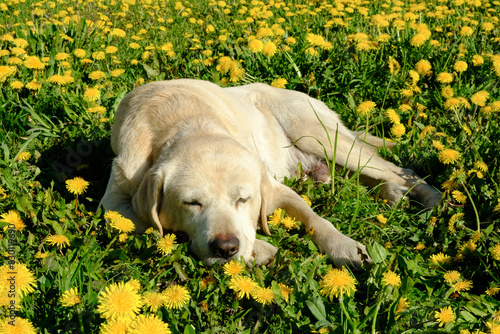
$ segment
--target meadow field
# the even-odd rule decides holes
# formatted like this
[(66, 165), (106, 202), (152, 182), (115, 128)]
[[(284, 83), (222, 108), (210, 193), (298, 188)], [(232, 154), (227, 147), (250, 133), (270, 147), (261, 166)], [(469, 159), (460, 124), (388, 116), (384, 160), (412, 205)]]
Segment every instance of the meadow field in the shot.
[[(405, 0), (288, 0), (164, 1), (150, 0), (0, 0), (0, 228), (0, 334), (13, 333), (428, 333), (500, 333), (500, 14), (500, 0)], [(357, 173), (348, 173), (342, 165), (331, 169), (332, 183), (322, 184), (304, 177), (301, 167), (286, 182), (341, 231), (366, 245), (375, 263), (358, 271), (335, 267), (319, 253), (301, 223), (279, 211), (270, 217), (271, 236), (258, 236), (281, 248), (272, 264), (260, 267), (235, 261), (223, 266), (207, 267), (188, 252), (188, 243), (172, 235), (161, 236), (153, 230), (136, 236), (128, 221), (114, 212), (105, 214), (97, 207), (106, 187), (113, 155), (109, 142), (116, 107), (127, 92), (148, 82), (175, 78), (200, 78), (225, 86), (257, 82), (308, 93), (337, 111), (349, 129), (369, 132), (397, 143), (392, 150), (380, 149), (380, 155), (400, 166), (412, 168), (443, 194), (440, 206), (428, 211), (417, 203), (403, 201), (392, 207), (378, 197), (378, 190), (360, 186)]]

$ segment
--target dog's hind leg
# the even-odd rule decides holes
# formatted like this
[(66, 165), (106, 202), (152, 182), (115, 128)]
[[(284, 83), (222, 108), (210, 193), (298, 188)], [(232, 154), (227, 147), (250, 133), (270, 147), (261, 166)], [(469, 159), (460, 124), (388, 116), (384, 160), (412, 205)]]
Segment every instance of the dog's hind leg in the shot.
[(381, 139), (368, 134), (350, 131), (341, 122), (338, 115), (320, 101), (299, 92), (268, 87), (257, 86), (263, 101), (258, 104), (259, 108), (274, 115), (287, 135), (294, 144), (303, 151), (318, 157), (334, 160), (337, 165), (344, 166), (353, 171), (359, 170), (363, 181), (370, 186), (375, 186), (381, 183), (381, 196), (385, 198), (392, 204), (396, 203), (407, 194), (419, 201), (426, 207), (431, 207), (438, 204), (441, 198), (441, 194), (419, 177), (410, 169), (401, 168), (381, 158), (377, 154), (374, 146), (382, 146), (386, 143)]

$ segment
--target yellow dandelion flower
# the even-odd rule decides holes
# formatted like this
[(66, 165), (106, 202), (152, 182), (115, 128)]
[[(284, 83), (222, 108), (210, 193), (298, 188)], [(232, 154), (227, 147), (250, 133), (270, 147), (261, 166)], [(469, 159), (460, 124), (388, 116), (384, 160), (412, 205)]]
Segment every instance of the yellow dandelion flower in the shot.
[(171, 332), (168, 324), (163, 322), (162, 320), (155, 315), (148, 314), (148, 315), (142, 314), (138, 316), (134, 320), (130, 325), (127, 333), (134, 334), (171, 334)]
[(444, 86), (441, 91), (441, 95), (446, 99), (451, 99), (454, 95), (454, 89), (450, 86)]
[(244, 264), (235, 260), (231, 260), (231, 261), (226, 263), (223, 267), (224, 271), (225, 274), (231, 276), (236, 276), (241, 274), (245, 268)]
[(386, 115), (389, 119), (391, 123), (395, 124), (399, 124), (400, 122), (400, 117), (397, 112), (393, 109), (389, 109), (387, 110), (386, 111)]
[(271, 41), (267, 41), (267, 42), (263, 44), (262, 50), (262, 54), (268, 57), (272, 57), (277, 52), (277, 48), (275, 44)]
[(391, 131), (391, 133), (394, 137), (399, 138), (403, 136), (405, 134), (406, 130), (404, 125), (400, 123), (398, 124), (394, 124), (390, 131)]
[(105, 53), (112, 54), (117, 52), (118, 50), (118, 48), (114, 46), (107, 46), (105, 49)]
[(19, 153), (16, 159), (16, 160), (21, 161), (26, 161), (30, 159), (31, 157), (31, 153), (24, 151), (20, 153)]
[(126, 32), (123, 30), (119, 28), (114, 28), (110, 31), (109, 35), (112, 36), (114, 36), (122, 38), (126, 37)]
[(55, 74), (47, 78), (47, 82), (54, 83), (54, 84), (62, 86), (68, 83), (66, 77), (62, 75), (56, 74)]
[(440, 308), (439, 311), (435, 311), (435, 318), (438, 323), (439, 323), (439, 327), (441, 327), (445, 324), (451, 322), (453, 322), (456, 318), (454, 313), (450, 306), (449, 306), (445, 308)]
[(366, 41), (364, 41), (357, 43), (355, 46), (356, 51), (367, 51), (371, 50), (375, 48), (370, 42)]
[(436, 150), (440, 151), (445, 149), (445, 145), (440, 141), (437, 140), (433, 140), (432, 143), (433, 146)]
[(495, 27), (495, 25), (493, 23), (489, 22), (485, 22), (481, 25), (481, 29), (484, 31), (488, 32), (492, 31)]
[(123, 216), (116, 211), (108, 211), (104, 214), (104, 218), (109, 220), (112, 221), (118, 218)]
[(89, 108), (86, 111), (89, 113), (94, 113), (101, 114), (105, 112), (106, 112), (106, 108), (102, 106), (97, 106)]
[(10, 323), (11, 321), (9, 317), (0, 320), (0, 333), (4, 334), (36, 334), (36, 331), (33, 325), (29, 320), (22, 318), (16, 317), (14, 324)]
[(311, 201), (307, 195), (301, 195), (302, 199), (306, 202), (307, 205), (311, 207), (312, 206), (312, 202)]
[(81, 59), (86, 57), (86, 51), (80, 48), (76, 49), (75, 49), (73, 53), (75, 57), (79, 58)]
[(464, 215), (464, 213), (456, 213), (451, 216), (449, 221), (448, 224), (448, 229), (451, 233), (455, 233), (456, 232), (455, 227), (455, 223), (459, 220), (463, 219)]
[(104, 72), (100, 71), (94, 71), (89, 74), (89, 78), (93, 80), (105, 79), (106, 78), (106, 74)]
[(284, 226), (287, 230), (295, 229), (299, 228), (299, 227), (295, 218), (291, 217), (287, 215), (286, 215), (282, 221), (282, 222)]
[(24, 58), (23, 63), (26, 68), (38, 70), (44, 69), (45, 67), (44, 63), (36, 56), (28, 56)]
[(430, 259), (433, 263), (433, 264), (438, 266), (442, 264), (449, 264), (453, 261), (452, 260), (451, 256), (445, 255), (441, 252), (440, 253), (431, 255), (430, 258)]
[(49, 244), (53, 246), (57, 246), (60, 249), (70, 245), (70, 241), (66, 236), (59, 234), (55, 234), (57, 235), (52, 235), (46, 238), (46, 240)]
[(165, 289), (162, 293), (164, 297), (165, 302), (164, 302), (166, 309), (179, 309), (188, 303), (190, 299), (190, 295), (188, 289), (183, 286), (177, 285), (171, 285)]
[(135, 225), (130, 219), (123, 217), (120, 217), (113, 219), (110, 224), (110, 226), (114, 228), (123, 233), (129, 233), (135, 230)]
[(408, 309), (409, 305), (408, 301), (403, 297), (402, 296), (399, 300), (398, 305), (396, 310), (396, 314), (403, 312)]
[(124, 72), (125, 74), (125, 70), (123, 69), (115, 69), (110, 72), (111, 77), (117, 77), (123, 74)]
[(233, 276), (229, 282), (228, 287), (235, 291), (238, 297), (238, 298), (242, 299), (243, 297), (250, 298), (250, 296), (253, 290), (257, 288), (258, 286), (256, 282), (250, 278), (242, 276)]
[(164, 302), (165, 302), (165, 298), (164, 294), (159, 293), (155, 292), (146, 292), (143, 296), (144, 305), (149, 308), (151, 312), (156, 313), (161, 306), (163, 306)]
[(472, 288), (473, 282), (469, 280), (460, 280), (451, 285), (454, 289), (454, 292), (461, 293), (459, 292), (470, 290), (468, 289)]
[(127, 241), (128, 237), (129, 237), (127, 233), (123, 233), (119, 234), (119, 239), (118, 237), (119, 242), (123, 243)]
[(251, 297), (258, 302), (263, 305), (271, 304), (271, 303), (275, 302), (275, 294), (271, 288), (256, 287), (251, 293)]
[(494, 260), (499, 261), (500, 261), (500, 243), (497, 243), (491, 250), (491, 254)]
[(460, 280), (461, 276), (460, 272), (459, 272), (455, 270), (451, 270), (453, 271), (447, 271), (443, 276), (446, 283), (453, 284)]
[(290, 294), (293, 292), (293, 289), (284, 284), (280, 282), (279, 284), (278, 282), (279, 288), (280, 286), (281, 293), (285, 301), (288, 302)]
[(87, 89), (86, 89), (83, 96), (83, 100), (87, 101), (88, 102), (93, 102), (97, 101), (100, 97), (100, 90), (97, 88), (89, 88)]
[(489, 296), (495, 296), (500, 290), (500, 288), (498, 287), (490, 287), (484, 292)]
[(11, 285), (15, 285), (15, 291), (18, 296), (23, 297), (34, 291), (36, 286), (36, 280), (34, 274), (29, 270), (25, 264), (19, 263), (13, 264), (15, 265), (7, 264), (0, 267), (0, 282), (2, 282), (2, 287), (0, 287), (0, 292), (4, 286)]
[(479, 160), (474, 163), (474, 166), (483, 172), (487, 172), (488, 171), (488, 167), (487, 164), (482, 161), (479, 161)]
[(496, 322), (487, 322), (486, 325), (488, 328), (490, 333), (493, 334), (500, 334), (500, 324)]
[(268, 223), (274, 226), (278, 226), (282, 221), (283, 217), (283, 209), (279, 208), (278, 208), (276, 209), (275, 209), (273, 214), (269, 217)]
[(129, 47), (136, 50), (141, 48), (141, 47), (138, 43), (134, 42), (133, 42), (129, 44)]
[(50, 254), (48, 253), (43, 253), (40, 251), (39, 251), (35, 254), (35, 258), (39, 259), (43, 259), (47, 257)]
[(0, 66), (0, 82), (4, 82), (7, 78), (15, 74), (17, 71), (16, 67), (12, 66)]
[(319, 54), (317, 50), (313, 47), (310, 47), (305, 50), (305, 54), (312, 55), (310, 56), (315, 56)]
[(334, 268), (328, 270), (323, 279), (320, 283), (321, 293), (322, 294), (329, 297), (331, 300), (334, 296), (337, 297), (345, 295), (349, 296), (353, 295), (356, 290), (355, 283), (356, 285), (356, 281), (345, 268), (339, 269)]
[(453, 190), (452, 193), (452, 197), (458, 202), (462, 204), (465, 204), (467, 200), (467, 196), (465, 194), (458, 190)]
[(278, 79), (272, 81), (271, 86), (278, 88), (285, 88), (287, 83), (288, 83), (286, 79), (282, 78), (278, 78)]
[(460, 152), (457, 151), (453, 149), (445, 149), (439, 152), (438, 160), (444, 164), (451, 164), (455, 163), (460, 160), (461, 156)]
[(460, 61), (462, 60), (458, 61), (454, 64), (454, 70), (460, 73), (461, 73), (467, 70), (468, 66), (468, 64), (464, 61)]
[(136, 291), (140, 291), (142, 287), (141, 283), (137, 280), (137, 279), (133, 278), (131, 279), (125, 283), (126, 285), (130, 286), (132, 290)]
[(105, 52), (101, 51), (97, 51), (92, 53), (92, 58), (94, 58), (96, 60), (101, 60), (105, 59), (106, 56)]
[(323, 37), (322, 36), (310, 33), (308, 33), (306, 37), (306, 41), (311, 45), (314, 46), (318, 46), (320, 47), (324, 45), (325, 41)]
[(129, 327), (130, 319), (123, 319), (119, 318), (121, 319), (116, 319), (110, 320), (109, 319), (107, 323), (103, 323), (100, 328), (100, 334), (124, 334), (129, 333)]
[(381, 42), (386, 42), (390, 40), (391, 39), (391, 35), (384, 33), (382, 34), (381, 34), (376, 37), (376, 41)]
[(163, 255), (167, 255), (171, 253), (173, 250), (176, 243), (176, 235), (174, 234), (166, 234), (165, 236), (158, 241), (157, 248), (159, 252)]
[(69, 192), (73, 194), (78, 195), (83, 194), (86, 190), (89, 184), (89, 182), (80, 177), (75, 177), (75, 178), (67, 180), (66, 181), (66, 187)]
[(10, 225), (13, 225), (16, 231), (22, 231), (26, 226), (22, 220), (21, 219), (18, 211), (16, 210), (10, 210), (6, 213), (4, 213), (0, 216), (2, 220), (0, 221), (8, 223), (9, 225), (4, 228), (4, 230), (8, 229)]
[(471, 96), (471, 102), (479, 106), (483, 107), (486, 105), (486, 101), (489, 99), (490, 95), (487, 91), (479, 91)]
[(400, 276), (396, 273), (392, 271), (389, 270), (383, 274), (382, 282), (386, 285), (390, 285), (394, 287), (395, 288), (399, 287), (401, 284), (401, 280)]
[(411, 45), (415, 47), (419, 47), (425, 44), (425, 43), (428, 39), (428, 38), (425, 34), (419, 33), (417, 34), (411, 38), (410, 43)]
[(453, 77), (450, 73), (444, 72), (440, 73), (439, 73), (436, 78), (437, 81), (444, 84), (448, 84), (452, 82), (453, 81)]
[(123, 282), (117, 282), (119, 283), (114, 283), (106, 287), (100, 294), (98, 300), (98, 311), (102, 316), (108, 320), (119, 319), (119, 318), (130, 319), (135, 317), (139, 312), (143, 304), (143, 301), (141, 297), (132, 287), (132, 286)]
[(418, 243), (414, 248), (415, 250), (420, 251), (424, 249), (425, 249), (425, 244), (421, 243)]
[(446, 110), (456, 110), (462, 106), (462, 104), (459, 98), (455, 98), (453, 97), (446, 100), (443, 105)]
[(430, 75), (431, 73), (432, 67), (431, 63), (428, 60), (422, 59), (415, 64), (415, 70), (418, 74), (423, 76)]
[[(11, 88), (15, 90), (22, 90), (20, 89), (24, 88), (24, 83), (18, 80), (15, 80), (10, 83)], [(1, 77), (1, 73), (0, 75)], [(1, 78), (0, 80), (1, 82)]]
[(361, 116), (366, 115), (371, 112), (375, 110), (376, 106), (376, 105), (374, 102), (370, 101), (364, 101), (359, 104), (357, 108), (357, 111)]
[(62, 306), (67, 307), (71, 307), (82, 302), (77, 288), (71, 288), (70, 290), (66, 290), (62, 295), (59, 300)]
[(387, 222), (387, 218), (383, 216), (385, 215), (382, 214), (378, 214), (380, 215), (377, 215), (376, 219), (382, 224), (386, 224)]
[(244, 78), (245, 71), (244, 69), (238, 61), (234, 61), (231, 67), (230, 72), (230, 76), (229, 80), (232, 82), (237, 82)]
[(480, 55), (474, 55), (472, 59), (472, 62), (473, 66), (477, 66), (476, 67), (480, 66), (484, 64), (484, 58)]
[(248, 46), (247, 46), (250, 51), (254, 53), (261, 52), (263, 49), (264, 44), (263, 43), (261, 40), (257, 39), (253, 39), (248, 42)]
[(460, 31), (460, 36), (472, 36), (474, 32), (474, 29), (470, 27), (466, 26), (463, 26)]

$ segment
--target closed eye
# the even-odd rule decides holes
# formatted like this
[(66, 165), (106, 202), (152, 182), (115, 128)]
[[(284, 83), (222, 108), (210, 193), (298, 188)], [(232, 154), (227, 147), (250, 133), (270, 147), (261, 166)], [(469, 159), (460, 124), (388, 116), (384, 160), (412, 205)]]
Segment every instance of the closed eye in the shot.
[(242, 204), (246, 203), (249, 199), (249, 197), (245, 197), (247, 198), (240, 198), (235, 202), (238, 204)]
[(195, 206), (202, 207), (202, 205), (199, 201), (195, 200), (191, 201), (185, 201), (182, 203), (188, 206)]

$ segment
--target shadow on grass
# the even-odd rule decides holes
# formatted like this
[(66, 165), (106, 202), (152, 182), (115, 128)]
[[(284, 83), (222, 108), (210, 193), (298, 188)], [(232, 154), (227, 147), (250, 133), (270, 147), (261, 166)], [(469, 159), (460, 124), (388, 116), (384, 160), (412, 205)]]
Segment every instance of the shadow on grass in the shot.
[(66, 188), (65, 181), (78, 176), (81, 177), (90, 183), (88, 189), (81, 198), (84, 200), (88, 210), (93, 211), (97, 210), (99, 202), (105, 191), (110, 174), (112, 161), (114, 157), (110, 144), (110, 139), (106, 137), (104, 138), (89, 140), (85, 139), (79, 140), (64, 141), (53, 146), (42, 152), (37, 164), (41, 170), (41, 174), (39, 180), (44, 188), (50, 188), (50, 183), (54, 181), (54, 190), (58, 191), (69, 203), (75, 196), (68, 192)]

